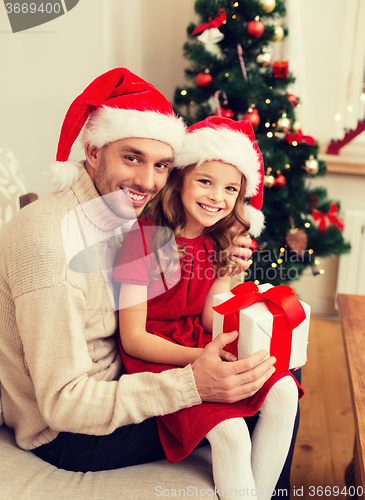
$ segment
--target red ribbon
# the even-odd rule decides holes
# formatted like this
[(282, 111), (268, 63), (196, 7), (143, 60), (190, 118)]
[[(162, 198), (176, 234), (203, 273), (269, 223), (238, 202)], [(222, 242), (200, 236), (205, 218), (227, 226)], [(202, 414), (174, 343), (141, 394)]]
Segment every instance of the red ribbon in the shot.
[[(275, 365), (277, 372), (289, 369), (291, 352), (292, 336), (292, 331), (306, 318), (304, 310), (294, 291), (291, 287), (285, 285), (281, 285), (271, 288), (265, 292), (260, 293), (258, 287), (252, 282), (247, 282), (239, 285), (231, 290), (234, 296), (223, 303), (212, 308), (219, 314), (224, 315), (223, 328), (223, 332), (229, 332), (235, 330), (239, 330), (239, 311), (259, 302), (264, 302), (270, 312), (273, 316), (273, 328), (270, 349), (270, 355), (275, 357), (277, 361)], [(226, 350), (237, 356), (238, 352), (238, 339), (226, 346)]]
[(331, 225), (335, 225), (342, 231), (344, 227), (344, 223), (337, 217), (338, 212), (338, 208), (335, 202), (331, 202), (330, 208), (328, 213), (324, 213), (314, 209), (312, 213), (313, 218), (315, 222), (318, 222), (318, 229), (322, 231), (327, 229)]
[(286, 134), (285, 138), (290, 145), (295, 141), (299, 144), (303, 141), (307, 143), (307, 144), (311, 146), (315, 146), (316, 144), (315, 139), (311, 136), (304, 136), (301, 130), (299, 130), (297, 134)]
[(210, 22), (201, 24), (195, 27), (192, 33), (192, 35), (197, 35), (195, 34), (201, 33), (208, 29), (213, 28), (219, 28), (227, 19), (226, 12), (222, 9), (220, 9), (218, 13), (219, 14), (213, 21), (210, 17)]

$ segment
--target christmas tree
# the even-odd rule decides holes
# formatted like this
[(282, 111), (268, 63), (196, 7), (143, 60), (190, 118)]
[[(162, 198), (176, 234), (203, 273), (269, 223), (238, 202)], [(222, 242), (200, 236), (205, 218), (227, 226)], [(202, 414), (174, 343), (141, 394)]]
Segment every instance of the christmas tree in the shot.
[(246, 280), (271, 283), (275, 285), (287, 283), (298, 278), (309, 265), (315, 274), (322, 272), (317, 267), (318, 257), (338, 256), (350, 250), (350, 245), (344, 241), (341, 231), (344, 227), (338, 216), (340, 205), (328, 199), (325, 188), (311, 188), (311, 178), (326, 175), (326, 167), (323, 161), (318, 160), (318, 145), (313, 137), (304, 134), (295, 115), (300, 98), (288, 92), (288, 87), (296, 80), (290, 72), (290, 61), (272, 59), (272, 42), (282, 41), (289, 33), (282, 19), (286, 14), (284, 0), (196, 0), (195, 10), (201, 21), (196, 25), (192, 23), (187, 28), (188, 40), (184, 46), (184, 56), (191, 61), (191, 67), (185, 71), (189, 85), (176, 89), (174, 99), (175, 110), (190, 124), (214, 114), (238, 120), (247, 119), (252, 123), (265, 163), (265, 186), (263, 211), (266, 219), (266, 229), (253, 243), (252, 265), (246, 274)]

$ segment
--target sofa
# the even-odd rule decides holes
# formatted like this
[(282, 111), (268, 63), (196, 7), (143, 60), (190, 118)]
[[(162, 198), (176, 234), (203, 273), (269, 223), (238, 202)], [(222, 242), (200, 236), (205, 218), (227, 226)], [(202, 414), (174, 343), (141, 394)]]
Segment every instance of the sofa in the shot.
[(0, 427), (0, 500), (140, 500), (150, 500), (155, 498), (186, 497), (198, 498), (203, 497), (216, 499), (212, 477), (211, 466), (210, 447), (206, 446), (196, 450), (186, 459), (175, 464), (169, 464), (166, 459), (157, 462), (108, 471), (80, 473), (59, 469), (41, 460), (31, 452), (22, 450), (16, 445), (13, 431), (3, 423)]

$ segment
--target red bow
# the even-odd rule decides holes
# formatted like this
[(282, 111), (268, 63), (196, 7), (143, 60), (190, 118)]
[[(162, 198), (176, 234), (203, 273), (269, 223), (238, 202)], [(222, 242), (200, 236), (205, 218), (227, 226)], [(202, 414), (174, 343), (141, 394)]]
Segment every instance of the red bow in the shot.
[(324, 213), (314, 209), (312, 213), (313, 218), (315, 222), (318, 222), (318, 229), (322, 231), (327, 229), (331, 225), (335, 225), (342, 231), (344, 227), (344, 223), (337, 217), (338, 212), (338, 208), (335, 202), (331, 202), (330, 208), (328, 213)]
[[(247, 282), (239, 285), (231, 290), (234, 296), (223, 303), (212, 308), (218, 313), (224, 315), (223, 332), (229, 332), (235, 330), (239, 330), (239, 311), (248, 307), (258, 302), (264, 302), (270, 312), (273, 316), (273, 328), (270, 349), (270, 355), (276, 357), (277, 361), (275, 365), (278, 372), (289, 369), (291, 352), (292, 334), (292, 330), (298, 326), (306, 317), (304, 310), (294, 291), (291, 287), (285, 285), (281, 285), (271, 288), (265, 292), (260, 293), (258, 287), (252, 282)], [(238, 338), (230, 344), (231, 348), (230, 351), (237, 356), (237, 352)]]
[(299, 144), (303, 141), (307, 143), (307, 144), (311, 146), (315, 146), (316, 143), (314, 138), (311, 136), (304, 136), (301, 130), (299, 130), (297, 134), (286, 134), (285, 138), (290, 145), (295, 141)]
[(195, 27), (192, 33), (192, 36), (196, 34), (201, 33), (206, 30), (212, 28), (218, 28), (225, 22), (226, 22), (227, 17), (225, 11), (221, 8), (218, 13), (219, 14), (213, 21), (210, 17), (210, 22), (208, 23), (201, 24)]

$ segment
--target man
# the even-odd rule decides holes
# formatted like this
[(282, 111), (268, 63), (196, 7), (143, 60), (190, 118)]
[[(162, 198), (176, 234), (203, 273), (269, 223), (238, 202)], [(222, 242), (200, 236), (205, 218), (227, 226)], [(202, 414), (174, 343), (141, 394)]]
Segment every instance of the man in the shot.
[[(58, 190), (20, 211), (2, 232), (0, 247), (0, 364), (1, 396), (5, 422), (14, 429), (18, 445), (60, 468), (78, 471), (111, 469), (156, 460), (164, 456), (158, 437), (154, 416), (168, 413), (206, 401), (232, 402), (253, 395), (273, 373), (273, 358), (262, 361), (267, 353), (263, 351), (246, 359), (231, 363), (222, 362), (219, 353), (224, 346), (236, 338), (237, 332), (222, 334), (210, 344), (192, 365), (159, 374), (145, 373), (121, 376), (123, 372), (116, 337), (118, 319), (108, 286), (109, 273), (127, 220), (133, 218), (130, 206), (138, 217), (149, 202), (164, 186), (175, 151), (180, 147), (185, 131), (182, 121), (175, 116), (169, 103), (154, 87), (122, 67), (98, 77), (72, 104), (63, 123), (52, 179)], [(70, 150), (87, 119), (82, 138), (85, 146), (86, 162), (77, 164), (68, 161)], [(237, 248), (236, 258), (248, 258), (249, 250)], [(107, 241), (105, 255), (101, 255), (103, 243)], [(86, 266), (83, 273), (79, 263)], [(91, 256), (90, 267), (86, 261)], [(98, 267), (93, 267), (93, 257)]]

